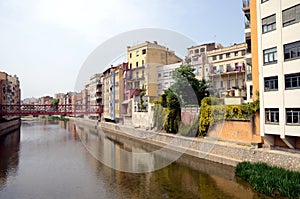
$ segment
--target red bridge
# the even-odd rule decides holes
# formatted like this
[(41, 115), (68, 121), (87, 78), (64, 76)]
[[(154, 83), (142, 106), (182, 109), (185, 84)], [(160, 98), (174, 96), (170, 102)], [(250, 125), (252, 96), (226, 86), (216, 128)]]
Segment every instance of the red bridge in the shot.
[(1, 105), (0, 103), (0, 116), (15, 116), (36, 115), (73, 115), (94, 114), (100, 114), (104, 111), (102, 111), (102, 107), (98, 105), (87, 105), (89, 106), (81, 105), (33, 105), (29, 104), (15, 105)]

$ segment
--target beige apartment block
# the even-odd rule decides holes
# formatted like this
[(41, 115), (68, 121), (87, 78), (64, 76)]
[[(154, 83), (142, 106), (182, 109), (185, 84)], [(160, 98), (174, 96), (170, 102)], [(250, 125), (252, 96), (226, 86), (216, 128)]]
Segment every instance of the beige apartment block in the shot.
[(7, 75), (8, 77), (7, 73), (4, 72), (0, 72), (0, 81), (1, 85), (0, 94), (0, 104), (7, 104), (7, 94), (6, 96), (7, 90), (6, 92), (7, 88)]
[[(100, 105), (98, 102), (97, 89), (98, 85), (101, 83), (101, 78), (102, 74), (94, 74), (94, 75), (90, 77), (88, 90), (89, 96), (89, 106), (90, 106), (89, 110), (92, 111), (97, 111), (99, 109), (99, 105)], [(89, 117), (90, 119), (94, 119), (94, 120), (98, 119), (98, 114), (90, 114)]]
[(202, 45), (193, 46), (189, 48), (188, 49), (188, 54), (186, 57), (185, 62), (195, 69), (195, 72), (194, 72), (197, 79), (204, 79), (209, 80), (209, 69), (210, 67), (207, 52), (214, 50), (223, 48), (223, 46), (221, 44), (213, 42), (214, 43), (200, 44)]
[(146, 42), (133, 46), (127, 47), (127, 56), (129, 73), (130, 73), (128, 82), (127, 87), (129, 89), (146, 89), (146, 94), (150, 99), (155, 99), (158, 97), (157, 88), (157, 66), (162, 65), (166, 65), (180, 62), (183, 60), (176, 55), (174, 51), (169, 50), (167, 47), (160, 45), (155, 41), (152, 43), (146, 40)]
[[(15, 75), (8, 75), (8, 74), (4, 72), (0, 72), (0, 87), (1, 85), (0, 94), (0, 104), (5, 105), (20, 105), (21, 103), (21, 94), (19, 78)], [(13, 116), (14, 117), (7, 116), (2, 117), (5, 119), (11, 119), (15, 117)]]
[(117, 68), (112, 66), (111, 67), (104, 71), (103, 74), (103, 118), (107, 121), (115, 121), (116, 119), (115, 100), (115, 83), (114, 70)]
[(235, 44), (231, 46), (221, 48), (207, 52), (208, 60), (210, 67), (205, 69), (205, 72), (208, 72), (210, 83), (210, 88), (213, 93), (217, 96), (221, 97), (225, 97), (226, 95), (230, 95), (246, 97), (246, 87), (245, 83), (246, 75), (246, 70), (245, 57), (246, 53), (247, 45), (246, 43), (241, 43), (239, 44)]
[(258, 57), (260, 89), (260, 128), (261, 134), (268, 143), (272, 145), (293, 148), (300, 148), (300, 33), (300, 0), (263, 0), (257, 2)]

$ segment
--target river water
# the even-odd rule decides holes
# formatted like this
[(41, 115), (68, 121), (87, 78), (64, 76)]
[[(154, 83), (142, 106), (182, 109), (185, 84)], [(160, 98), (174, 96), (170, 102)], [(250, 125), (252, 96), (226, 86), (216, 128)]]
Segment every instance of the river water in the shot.
[(0, 199), (9, 199), (60, 199), (129, 198), (203, 198), (267, 198), (252, 190), (248, 184), (234, 177), (234, 168), (202, 160), (196, 160), (184, 156), (177, 161), (164, 168), (155, 171), (143, 173), (133, 173), (116, 170), (106, 165), (126, 165), (130, 167), (150, 167), (154, 161), (163, 161), (162, 157), (154, 156), (146, 162), (130, 157), (125, 158), (118, 152), (121, 148), (130, 151), (138, 151), (145, 152), (151, 149), (147, 146), (134, 143), (130, 140), (117, 141), (107, 137), (104, 132), (99, 132), (95, 128), (81, 127), (71, 122), (44, 121), (34, 121), (22, 122), (21, 129), (1, 138), (0, 143)]

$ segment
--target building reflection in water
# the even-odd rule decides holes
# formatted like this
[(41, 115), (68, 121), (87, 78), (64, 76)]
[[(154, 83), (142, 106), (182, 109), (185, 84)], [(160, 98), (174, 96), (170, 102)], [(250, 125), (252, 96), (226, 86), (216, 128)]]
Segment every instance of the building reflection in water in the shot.
[[(88, 158), (93, 170), (97, 170), (97, 175), (100, 179), (104, 179), (105, 183), (106, 189), (111, 190), (116, 193), (125, 193), (126, 198), (215, 198), (221, 196), (224, 198), (268, 198), (252, 191), (248, 184), (243, 183), (234, 177), (234, 168), (204, 160), (195, 160), (194, 158), (182, 156), (178, 161), (166, 167), (152, 172), (138, 173), (124, 172), (117, 169), (119, 168), (132, 170), (138, 167), (145, 167), (150, 169), (154, 168), (157, 161), (163, 161), (167, 154), (154, 155), (149, 159), (142, 158), (137, 154), (149, 151), (151, 147), (136, 143), (131, 140), (123, 141), (117, 140), (107, 137), (107, 134), (98, 131), (92, 128), (77, 126), (77, 131), (82, 143), (92, 156), (100, 161), (94, 161), (93, 158)], [(124, 151), (129, 152), (135, 153), (124, 153)]]
[(17, 173), (19, 162), (20, 139), (20, 129), (18, 129), (2, 137), (0, 137), (0, 190), (5, 186), (7, 182), (7, 178), (10, 176), (15, 176)]

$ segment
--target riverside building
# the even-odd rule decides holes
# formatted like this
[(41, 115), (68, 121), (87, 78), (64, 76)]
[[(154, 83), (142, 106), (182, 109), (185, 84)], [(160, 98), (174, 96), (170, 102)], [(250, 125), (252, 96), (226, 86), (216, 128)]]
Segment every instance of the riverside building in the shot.
[(271, 145), (282, 146), (292, 148), (300, 148), (300, 33), (300, 0), (260, 0), (256, 1), (257, 17), (257, 32), (258, 38), (257, 42), (258, 48), (258, 63), (260, 87), (260, 131), (265, 140)]

